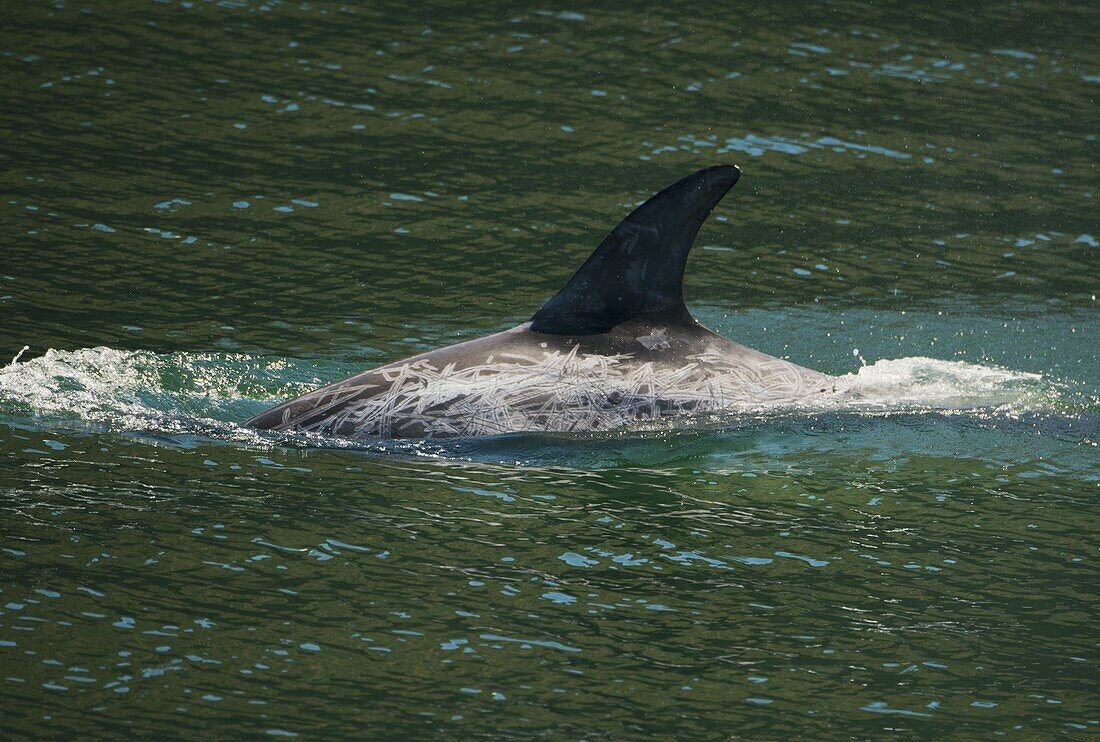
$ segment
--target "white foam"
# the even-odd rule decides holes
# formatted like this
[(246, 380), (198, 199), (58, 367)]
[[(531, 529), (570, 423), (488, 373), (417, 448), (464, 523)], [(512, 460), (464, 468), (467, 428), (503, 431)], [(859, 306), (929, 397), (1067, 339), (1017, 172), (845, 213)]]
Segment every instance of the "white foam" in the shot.
[(273, 385), (272, 376), (289, 365), (285, 360), (256, 359), (240, 354), (202, 354), (178, 353), (159, 355), (150, 351), (124, 351), (103, 347), (70, 351), (48, 350), (44, 355), (22, 363), (16, 361), (0, 369), (0, 413), (71, 418), (128, 430), (179, 432), (206, 430), (212, 425), (223, 427), (233, 404), (245, 399), (273, 401), (300, 394), (317, 385), (318, 379)]
[(863, 367), (855, 373), (838, 377), (835, 385), (836, 398), (830, 402), (844, 408), (894, 410), (928, 409), (935, 410), (955, 409), (1000, 408), (1022, 409), (1047, 403), (1055, 396), (1055, 390), (1038, 374), (1016, 371), (999, 367), (921, 357), (910, 357), (898, 359), (884, 359)]
[(152, 411), (140, 402), (138, 393), (156, 384), (157, 380), (143, 361), (147, 355), (156, 358), (155, 354), (140, 352), (127, 352), (100, 347), (73, 351), (48, 350), (45, 355), (23, 363), (14, 362), (0, 370), (0, 391), (5, 407), (17, 405), (27, 407), (32, 413), (73, 413), (89, 420), (97, 420), (114, 415), (140, 415)]
[[(193, 432), (235, 438), (251, 434), (234, 423), (257, 411), (254, 400), (267, 404), (292, 398), (317, 387), (323, 381), (284, 360), (253, 357), (241, 354), (157, 354), (150, 351), (125, 351), (101, 347), (70, 351), (48, 350), (44, 355), (25, 362), (15, 362), (0, 369), (0, 414), (22, 417), (50, 417), (101, 424), (113, 429), (173, 434)], [(1058, 396), (1056, 389), (1037, 374), (963, 362), (917, 357), (880, 361), (835, 379), (835, 390), (805, 404), (794, 404), (795, 412), (949, 410), (993, 409), (1010, 412), (1050, 408)], [(781, 410), (792, 411), (791, 405), (781, 405)]]

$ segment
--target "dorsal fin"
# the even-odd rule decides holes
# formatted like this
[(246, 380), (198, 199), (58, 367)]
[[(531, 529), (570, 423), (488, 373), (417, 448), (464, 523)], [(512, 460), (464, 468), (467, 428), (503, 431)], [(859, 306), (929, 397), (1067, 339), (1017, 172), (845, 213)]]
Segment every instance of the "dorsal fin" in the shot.
[(532, 317), (531, 329), (536, 332), (563, 335), (603, 334), (622, 322), (638, 317), (669, 321), (690, 320), (682, 295), (683, 275), (689, 250), (699, 229), (713, 208), (738, 180), (740, 172), (736, 166), (722, 165), (699, 170), (668, 187), (638, 207), (612, 231), (559, 292)]

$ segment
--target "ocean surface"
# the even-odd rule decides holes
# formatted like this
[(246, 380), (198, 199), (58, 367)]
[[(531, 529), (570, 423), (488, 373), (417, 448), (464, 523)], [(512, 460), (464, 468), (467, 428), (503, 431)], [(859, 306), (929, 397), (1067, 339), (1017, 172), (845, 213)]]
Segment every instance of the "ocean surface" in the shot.
[[(1095, 3), (1016, 2), (983, 10), (840, 2), (727, 9), (675, 1), (645, 11), (517, 3), (123, 2), (7, 2), (0, 13), (0, 726), (2, 737), (452, 737), (848, 739), (887, 736), (1035, 739), (1100, 732), (1100, 143), (1100, 10)], [(365, 368), (525, 322), (634, 205), (695, 168), (737, 162), (744, 175), (701, 231), (685, 277), (688, 306), (704, 324), (739, 342), (839, 377), (870, 401), (860, 407), (789, 410), (598, 435), (514, 435), (454, 441), (355, 441), (253, 433), (238, 423), (277, 402)]]

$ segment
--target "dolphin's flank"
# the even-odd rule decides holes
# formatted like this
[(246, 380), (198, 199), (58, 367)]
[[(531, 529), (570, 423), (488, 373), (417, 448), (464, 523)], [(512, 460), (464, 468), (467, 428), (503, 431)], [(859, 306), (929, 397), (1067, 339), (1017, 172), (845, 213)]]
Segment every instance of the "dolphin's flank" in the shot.
[(746, 410), (797, 403), (833, 388), (830, 377), (734, 343), (702, 327), (689, 313), (683, 301), (682, 284), (687, 257), (700, 226), (741, 174), (736, 166), (724, 165), (702, 169), (678, 181), (642, 204), (613, 230), (559, 292), (526, 323), (500, 333), (416, 355), (322, 387), (262, 413), (243, 423), (250, 428), (307, 432), (344, 437), (447, 437), (488, 435), (527, 431), (573, 432), (607, 430), (671, 415)]

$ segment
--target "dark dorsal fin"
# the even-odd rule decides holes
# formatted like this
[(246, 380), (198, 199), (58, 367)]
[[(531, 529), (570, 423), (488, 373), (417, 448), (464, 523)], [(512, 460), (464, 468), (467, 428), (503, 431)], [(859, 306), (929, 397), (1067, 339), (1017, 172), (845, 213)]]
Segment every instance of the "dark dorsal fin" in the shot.
[(688, 254), (698, 230), (713, 208), (740, 177), (737, 166), (723, 165), (700, 170), (671, 185), (638, 207), (612, 231), (562, 289), (532, 317), (531, 329), (536, 332), (563, 335), (587, 335), (607, 332), (620, 323), (638, 317), (669, 321), (690, 320), (682, 295), (683, 276)]

